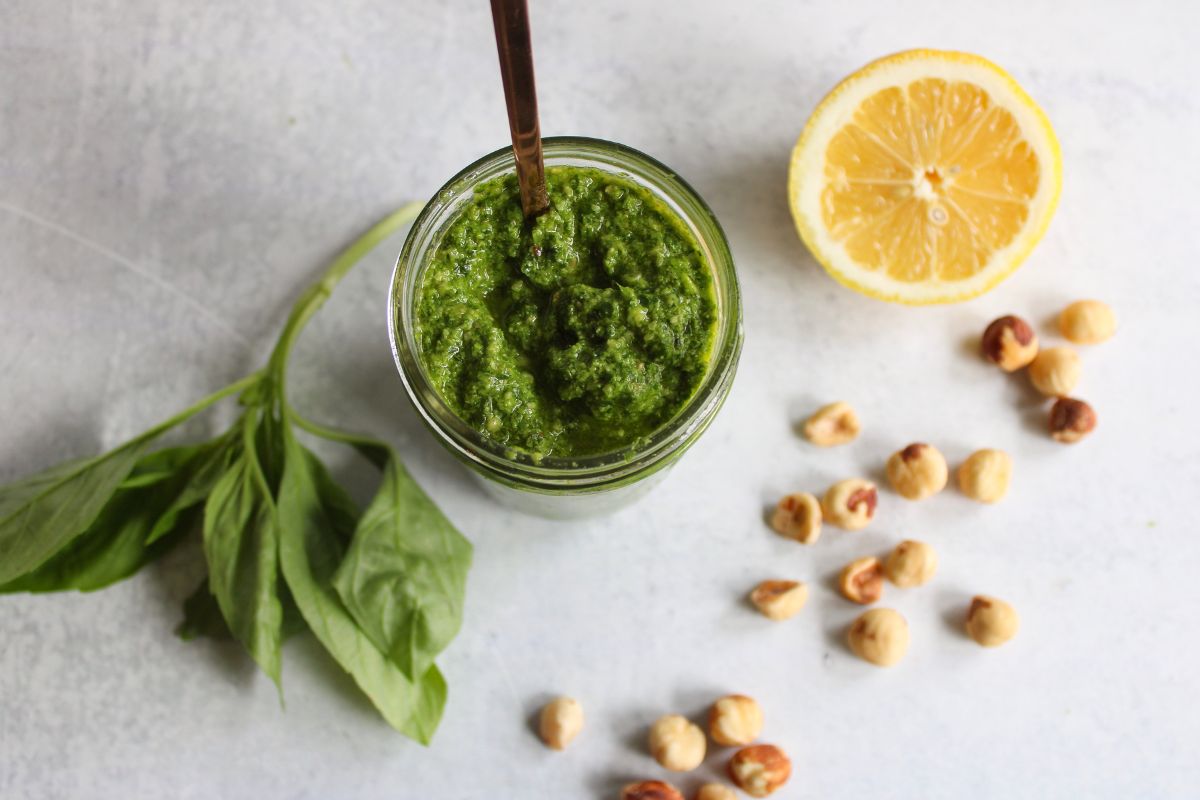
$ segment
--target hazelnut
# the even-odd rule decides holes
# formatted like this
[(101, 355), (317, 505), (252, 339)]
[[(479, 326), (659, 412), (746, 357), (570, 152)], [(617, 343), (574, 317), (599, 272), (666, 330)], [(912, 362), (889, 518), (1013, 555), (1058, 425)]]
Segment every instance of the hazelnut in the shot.
[(1040, 352), (1029, 367), (1029, 377), (1036, 390), (1047, 396), (1061, 396), (1069, 394), (1078, 384), (1082, 369), (1081, 362), (1077, 353), (1069, 347), (1053, 347)]
[(844, 402), (835, 402), (819, 409), (804, 423), (803, 430), (804, 436), (812, 443), (818, 446), (827, 447), (849, 443), (857, 437), (861, 430), (861, 425), (856, 413), (850, 405)]
[(799, 612), (806, 603), (808, 595), (808, 586), (801, 582), (782, 580), (766, 580), (757, 585), (750, 595), (750, 600), (763, 615), (774, 621), (780, 621), (790, 618)]
[(754, 699), (744, 695), (736, 694), (719, 698), (711, 708), (708, 721), (710, 736), (717, 744), (727, 746), (744, 746), (754, 741), (761, 732), (763, 725), (763, 713), (761, 707)]
[(651, 780), (626, 785), (621, 791), (620, 800), (684, 800), (683, 796), (680, 791), (670, 784), (661, 781)]
[(695, 800), (738, 800), (734, 791), (725, 785), (717, 783), (706, 783), (700, 787), (695, 796)]
[(864, 557), (852, 561), (843, 568), (839, 577), (838, 586), (844, 597), (853, 602), (865, 605), (879, 600), (883, 591), (883, 567), (877, 557)]
[(839, 482), (830, 487), (825, 494), (822, 501), (823, 518), (835, 526), (848, 530), (859, 530), (867, 526), (874, 516), (877, 503), (877, 490), (874, 484), (864, 479), (848, 479)]
[(916, 540), (905, 540), (898, 544), (888, 556), (885, 566), (885, 574), (891, 582), (900, 588), (909, 588), (922, 585), (931, 580), (937, 570), (938, 562), (936, 553), (930, 545)]
[(939, 492), (945, 487), (948, 477), (948, 468), (944, 456), (933, 446), (923, 443), (913, 443), (892, 455), (887, 461), (886, 470), (889, 483), (897, 493), (909, 500), (921, 500)]
[(821, 530), (822, 516), (819, 502), (813, 495), (803, 492), (790, 494), (779, 501), (771, 520), (772, 528), (782, 536), (793, 539), (803, 544), (812, 544), (818, 540)]
[(972, 499), (986, 503), (996, 503), (1006, 495), (1011, 478), (1012, 466), (1011, 458), (1003, 451), (995, 449), (984, 449), (972, 453), (959, 468), (957, 474), (959, 486), (962, 492)]
[(1068, 305), (1061, 313), (1059, 319), (1059, 327), (1063, 336), (1071, 342), (1079, 344), (1096, 344), (1111, 338), (1116, 329), (1116, 320), (1114, 312), (1107, 304), (1096, 300), (1081, 300)]
[(740, 789), (753, 797), (766, 797), (778, 789), (789, 779), (791, 772), (791, 762), (781, 748), (768, 744), (747, 746), (735, 753), (730, 762), (728, 769), (730, 777)]
[(985, 647), (997, 647), (1012, 639), (1017, 633), (1019, 625), (1018, 615), (1013, 607), (1005, 601), (990, 596), (974, 596), (968, 610), (965, 623), (967, 632), (974, 641)]
[(568, 697), (558, 697), (544, 706), (541, 711), (539, 719), (539, 733), (544, 743), (549, 747), (556, 750), (563, 750), (581, 731), (584, 720), (582, 706), (575, 700)]
[(981, 342), (983, 356), (1007, 372), (1012, 372), (1029, 364), (1038, 353), (1038, 339), (1032, 327), (1022, 318), (1012, 315), (1006, 315), (995, 320), (986, 327)]
[(1088, 403), (1074, 398), (1060, 397), (1052, 406), (1049, 417), (1049, 430), (1052, 437), (1059, 442), (1074, 443), (1085, 437), (1096, 427), (1097, 419), (1095, 411)]
[(899, 662), (906, 652), (909, 642), (909, 630), (904, 617), (894, 610), (885, 608), (867, 610), (851, 624), (847, 633), (847, 643), (853, 653), (864, 660), (879, 666), (891, 666)]
[(703, 762), (706, 751), (706, 738), (701, 728), (679, 714), (665, 715), (652, 725), (649, 735), (649, 748), (654, 759), (664, 768), (674, 771), (691, 771)]

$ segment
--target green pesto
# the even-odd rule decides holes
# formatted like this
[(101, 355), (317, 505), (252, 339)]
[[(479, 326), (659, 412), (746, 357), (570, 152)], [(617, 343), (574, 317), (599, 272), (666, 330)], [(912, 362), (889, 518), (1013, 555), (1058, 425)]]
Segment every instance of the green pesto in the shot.
[(716, 311), (711, 272), (694, 237), (677, 214), (647, 190), (623, 178), (588, 167), (549, 167), (545, 173), (551, 208), (529, 225), (523, 219), (515, 175), (483, 182), (446, 231), (418, 286), (415, 331), (422, 361), (435, 388), (454, 412), (492, 441), (539, 456), (575, 457), (635, 446), (685, 406), (704, 376), (714, 338)]

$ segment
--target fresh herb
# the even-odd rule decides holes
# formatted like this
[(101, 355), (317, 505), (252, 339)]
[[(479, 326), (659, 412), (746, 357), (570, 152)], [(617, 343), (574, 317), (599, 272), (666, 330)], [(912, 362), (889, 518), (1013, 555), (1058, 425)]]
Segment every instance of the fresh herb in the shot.
[(352, 503), (316, 458), (301, 451), (290, 428), (285, 431), (286, 463), (280, 493), (280, 560), (284, 577), (306, 622), (323, 645), (352, 677), (393, 727), (418, 741), (428, 742), (441, 716), (446, 698), (446, 683), (435, 665), (416, 677), (379, 651), (340, 600), (331, 583), (344, 555), (344, 537), (357, 536), (357, 515)]
[(209, 581), (207, 575), (184, 602), (183, 609), (184, 617), (176, 629), (176, 634), (182, 639), (189, 641), (198, 637), (205, 637), (215, 639), (228, 639), (232, 637), (216, 601), (209, 589)]
[(43, 592), (70, 589), (89, 591), (99, 589), (127, 577), (168, 549), (197, 521), (186, 505), (169, 514), (187, 489), (187, 485), (206, 458), (209, 445), (169, 448), (146, 456), (136, 463), (129, 477), (119, 485), (97, 516), (83, 532), (42, 565), (0, 588), (5, 591)]
[[(411, 220), (418, 208), (409, 204), (379, 223), (337, 258), (320, 281), (306, 291), (294, 307), (266, 366), (103, 455), (60, 465), (0, 489), (0, 592), (92, 591), (129, 576), (195, 529), (202, 531), (208, 577), (185, 602), (179, 636), (234, 636), (278, 686), (281, 681), (281, 643), (294, 628), (307, 626), (398, 732), (428, 744), (440, 720), (448, 690), (434, 661), (460, 629), (471, 547), (406, 471), (392, 448), (374, 439), (336, 431), (301, 417), (287, 401), (287, 361), (298, 335), (347, 271), (377, 244)], [(383, 473), (380, 489), (363, 514), (316, 456), (299, 441), (296, 429), (354, 447)], [(151, 450), (157, 437), (224, 398), (237, 394), (243, 411), (227, 432), (202, 444)]]

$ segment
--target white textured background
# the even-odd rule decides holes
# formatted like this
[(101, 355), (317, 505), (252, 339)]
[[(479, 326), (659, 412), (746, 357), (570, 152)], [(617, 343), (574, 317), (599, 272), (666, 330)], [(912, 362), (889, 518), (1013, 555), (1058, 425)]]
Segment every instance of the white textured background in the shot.
[[(308, 637), (290, 642), (285, 653), (286, 709), (235, 646), (175, 639), (178, 604), (199, 576), (196, 547), (185, 548), (127, 583), (97, 594), (0, 598), (0, 798), (612, 798), (625, 779), (663, 775), (643, 751), (645, 727), (663, 711), (697, 712), (729, 689), (758, 696), (768, 712), (765, 736), (793, 754), (796, 775), (781, 798), (1180, 798), (1200, 796), (1200, 692), (1197, 362), (1200, 268), (1196, 3), (1178, 2), (532, 2), (545, 133), (612, 137), (663, 159), (696, 185), (725, 223), (744, 284), (747, 340), (739, 378), (719, 421), (653, 496), (613, 518), (569, 525), (530, 519), (494, 506), (416, 424), (389, 359), (383, 311), (393, 240), (349, 279), (304, 338), (294, 367), (297, 403), (318, 418), (386, 436), (477, 548), (464, 632), (442, 659), (452, 694), (436, 743), (427, 751), (391, 732)], [(484, 2), (7, 0), (0, 9), (0, 481), (111, 445), (259, 364), (295, 295), (338, 248), (401, 201), (426, 197), (465, 163), (507, 141), (488, 7)], [(991, 295), (960, 307), (918, 310), (886, 306), (842, 290), (819, 271), (794, 234), (783, 195), (788, 151), (816, 101), (839, 77), (878, 55), (920, 44), (978, 51), (1006, 66), (1046, 108), (1063, 142), (1066, 182), (1057, 219), (1025, 268)], [(978, 446), (1006, 447), (1017, 461), (1010, 500), (985, 509), (951, 492), (919, 505), (885, 494), (876, 523), (861, 535), (830, 531), (810, 550), (772, 536), (759, 517), (777, 494), (879, 469), (888, 452), (916, 438), (936, 442), (954, 462)], [(1114, 342), (1087, 350), (1081, 394), (1099, 409), (1100, 429), (1087, 443), (1064, 449), (1040, 433), (1043, 411), (1019, 379), (1008, 380), (973, 357), (971, 341), (991, 317), (1014, 310), (1041, 324), (1079, 295), (1111, 300), (1123, 324)], [(885, 601), (909, 617), (914, 642), (904, 663), (884, 672), (854, 661), (840, 641), (855, 610), (827, 588), (839, 564), (907, 536), (930, 540), (943, 557), (938, 579), (924, 590), (889, 590)], [(966, 598), (980, 590), (1010, 599), (1024, 618), (1020, 637), (1000, 651), (982, 651), (958, 633)], [(819, 403), (842, 397), (858, 406), (867, 428), (859, 443), (820, 453), (793, 437), (789, 426)], [(587, 708), (588, 728), (567, 754), (548, 753), (529, 732), (529, 716), (551, 691), (575, 694)], [(812, 581), (815, 594), (800, 618), (774, 626), (743, 605), (744, 592), (769, 575)]]

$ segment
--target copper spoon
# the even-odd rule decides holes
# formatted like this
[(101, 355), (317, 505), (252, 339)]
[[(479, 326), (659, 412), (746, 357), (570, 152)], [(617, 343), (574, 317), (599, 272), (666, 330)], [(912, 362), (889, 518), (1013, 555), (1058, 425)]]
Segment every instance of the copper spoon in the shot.
[(492, 0), (491, 4), (498, 50), (523, 211), (526, 219), (532, 219), (549, 209), (549, 202), (546, 190), (528, 15), (527, 0)]

